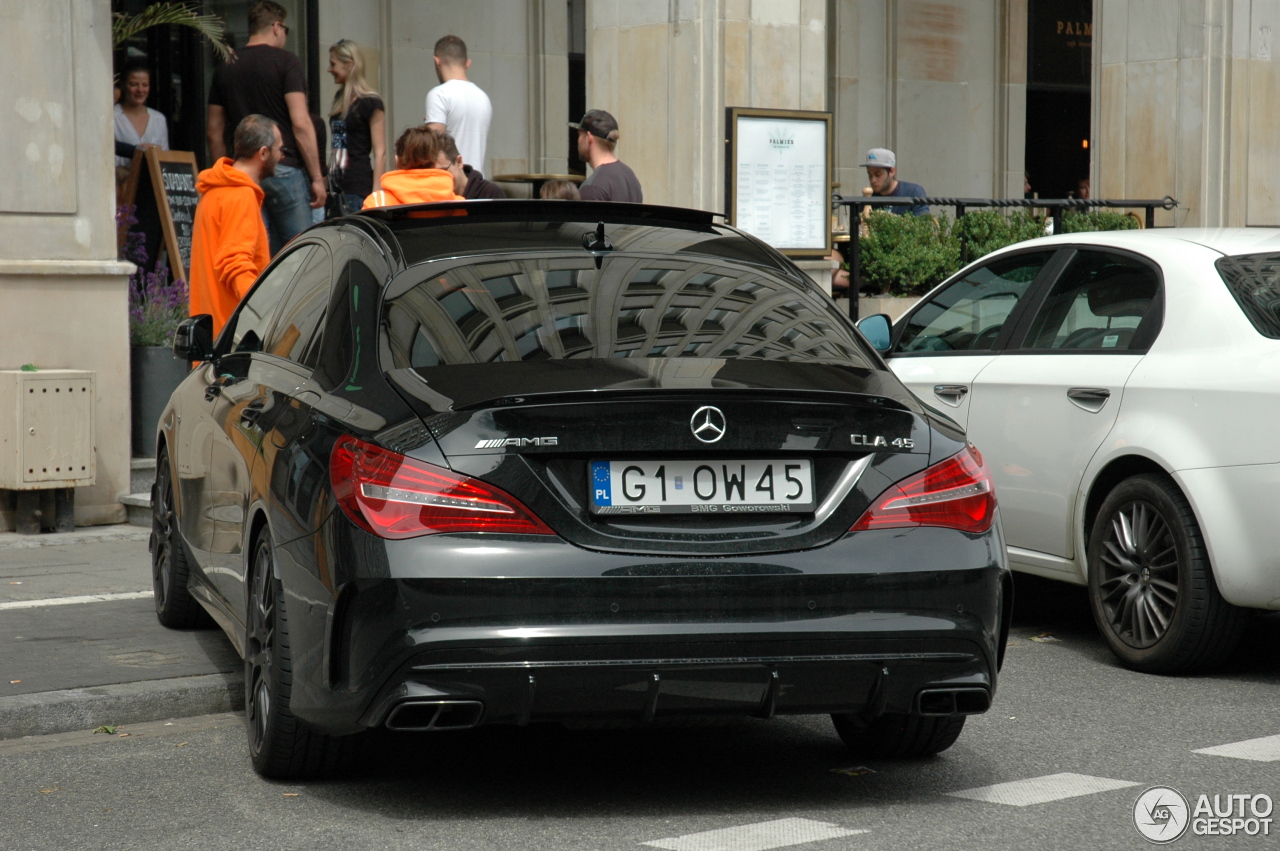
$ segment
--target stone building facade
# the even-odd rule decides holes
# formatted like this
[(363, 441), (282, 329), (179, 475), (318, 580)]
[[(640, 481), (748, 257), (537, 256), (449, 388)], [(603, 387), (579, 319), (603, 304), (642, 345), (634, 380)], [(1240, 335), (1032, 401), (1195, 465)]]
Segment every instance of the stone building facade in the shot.
[[(1021, 197), (1027, 140), (1028, 22), (1042, 0), (466, 0), (290, 0), (293, 50), (307, 49), (315, 106), (325, 113), (334, 88), (324, 71), (328, 45), (347, 37), (365, 46), (374, 83), (387, 102), (389, 137), (422, 120), (425, 94), (435, 83), (431, 48), (440, 35), (456, 33), (470, 46), (473, 79), (491, 95), (495, 110), (485, 174), (567, 171), (574, 69), (580, 66), (586, 107), (608, 109), (622, 126), (619, 155), (637, 171), (649, 202), (722, 210), (725, 202), (725, 108), (733, 106), (829, 111), (833, 114), (834, 180), (844, 194), (857, 194), (866, 181), (860, 158), (873, 145), (895, 149), (902, 178), (923, 184), (933, 196)], [(0, 369), (28, 363), (98, 372), (97, 485), (77, 495), (80, 523), (118, 522), (125, 515), (115, 499), (128, 488), (127, 267), (115, 262), (110, 133), (110, 0), (0, 0), (0, 23), (14, 34), (16, 80), (1, 108), (0, 159), (11, 167), (0, 192)], [(1093, 0), (1089, 22), (1065, 22), (1066, 31), (1091, 40), (1091, 129), (1085, 141), (1094, 197), (1177, 197), (1181, 208), (1157, 215), (1158, 225), (1280, 225), (1280, 119), (1270, 105), (1280, 89), (1274, 32), (1280, 31), (1280, 0)], [(248, 0), (206, 0), (205, 10), (226, 14), (234, 31)], [(209, 82), (182, 95), (198, 107)], [(0, 493), (0, 527), (11, 503)]]

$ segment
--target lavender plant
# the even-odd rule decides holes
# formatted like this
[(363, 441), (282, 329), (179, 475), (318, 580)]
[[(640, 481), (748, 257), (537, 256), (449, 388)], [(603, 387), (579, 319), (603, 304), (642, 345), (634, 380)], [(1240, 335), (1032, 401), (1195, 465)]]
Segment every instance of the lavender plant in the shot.
[[(188, 316), (188, 289), (185, 281), (179, 280), (170, 281), (167, 266), (162, 261), (157, 263), (152, 271), (148, 271), (144, 235), (128, 229), (120, 250), (120, 258), (134, 263), (138, 267), (129, 280), (129, 315), (130, 343), (134, 346), (170, 346), (177, 326)], [(137, 223), (132, 206), (122, 205), (117, 210), (117, 227), (128, 228)]]

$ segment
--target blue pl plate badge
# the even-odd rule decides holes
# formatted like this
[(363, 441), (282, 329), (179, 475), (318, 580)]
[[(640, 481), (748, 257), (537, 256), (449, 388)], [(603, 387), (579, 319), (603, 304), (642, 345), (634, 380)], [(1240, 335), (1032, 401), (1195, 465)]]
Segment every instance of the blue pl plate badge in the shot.
[(612, 506), (611, 495), (611, 485), (610, 466), (607, 461), (596, 461), (591, 463), (592, 469), (591, 479), (593, 494), (593, 501), (596, 506)]

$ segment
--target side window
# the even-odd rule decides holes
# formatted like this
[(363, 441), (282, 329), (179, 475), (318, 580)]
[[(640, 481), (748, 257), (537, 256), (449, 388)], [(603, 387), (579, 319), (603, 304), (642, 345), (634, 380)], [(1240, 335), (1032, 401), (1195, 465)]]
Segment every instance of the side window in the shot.
[(314, 243), (300, 247), (286, 255), (258, 282), (240, 307), (233, 321), (231, 332), (229, 353), (263, 351), (264, 341), (281, 300), (299, 269), (315, 248)]
[(1024, 349), (1105, 351), (1130, 350), (1139, 327), (1154, 305), (1159, 287), (1158, 276), (1149, 266), (1128, 257), (1096, 251), (1080, 251), (1055, 284), (1031, 324)]
[[(360, 300), (376, 299), (379, 285), (374, 273), (362, 262), (354, 260), (345, 264), (337, 274), (328, 303), (321, 342), (315, 354), (315, 378), (324, 390), (331, 391), (345, 384), (351, 377), (363, 344), (355, 321)], [(368, 341), (372, 347), (375, 341)]]
[(898, 342), (898, 352), (991, 351), (1005, 323), (1036, 277), (1052, 256), (1052, 252), (1045, 251), (1018, 255), (1001, 259), (973, 270), (941, 291), (912, 315)]
[(325, 312), (330, 294), (332, 271), (329, 252), (324, 246), (317, 246), (297, 276), (296, 281), (283, 301), (279, 311), (279, 318), (271, 331), (264, 350), (273, 354), (310, 366), (305, 357), (310, 342)]

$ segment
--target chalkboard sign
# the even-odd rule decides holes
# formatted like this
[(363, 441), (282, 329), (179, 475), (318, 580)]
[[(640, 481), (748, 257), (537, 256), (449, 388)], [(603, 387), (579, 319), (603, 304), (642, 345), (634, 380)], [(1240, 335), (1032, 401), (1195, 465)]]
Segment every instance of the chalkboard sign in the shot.
[(135, 151), (129, 177), (125, 185), (122, 201), (136, 204), (135, 215), (142, 231), (147, 237), (149, 260), (153, 264), (162, 248), (174, 279), (188, 280), (195, 209), (199, 196), (195, 185), (198, 168), (194, 153), (179, 151), (166, 151), (151, 147)]

